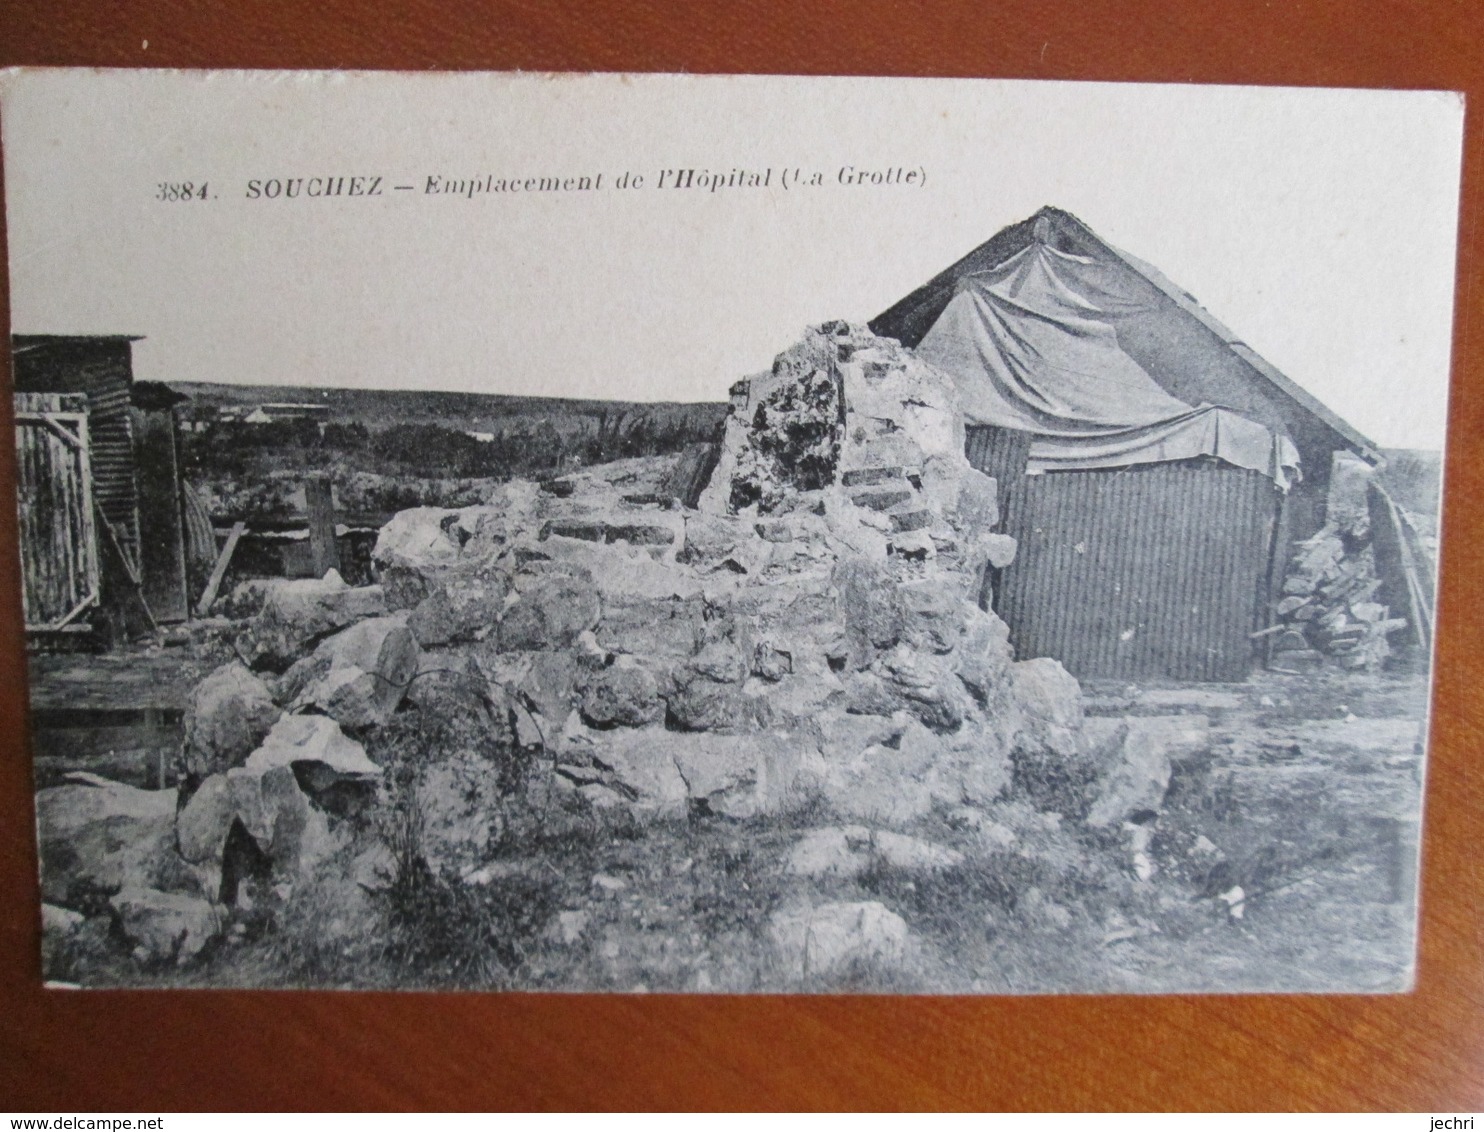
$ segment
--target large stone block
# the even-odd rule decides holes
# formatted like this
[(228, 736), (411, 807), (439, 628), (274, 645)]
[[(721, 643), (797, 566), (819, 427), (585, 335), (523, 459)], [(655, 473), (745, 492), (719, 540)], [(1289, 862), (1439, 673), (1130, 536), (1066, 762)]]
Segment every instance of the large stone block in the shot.
[(761, 728), (775, 729), (783, 727), (796, 728), (809, 726), (823, 711), (844, 706), (846, 695), (844, 684), (837, 675), (823, 665), (818, 665), (806, 671), (785, 674), (772, 681), (754, 678), (744, 684), (743, 693), (750, 701), (752, 714)]
[(520, 594), (519, 598), (507, 608), (498, 633), (500, 648), (507, 651), (563, 649), (570, 648), (579, 635), (597, 626), (601, 612), (598, 592), (594, 585), (577, 576), (554, 573), (546, 576)]
[(1127, 820), (1144, 821), (1159, 813), (1169, 786), (1174, 763), (1206, 749), (1209, 743), (1209, 719), (1204, 716), (1178, 716), (1129, 717), (1119, 722), (1112, 757), (1102, 771), (1086, 821), (1092, 828), (1106, 828)]
[(234, 661), (215, 670), (193, 688), (187, 700), (184, 723), (183, 763), (188, 774), (203, 778), (240, 764), (261, 743), (281, 714), (266, 685), (242, 664)]
[(900, 737), (908, 726), (909, 718), (905, 712), (890, 716), (854, 713), (837, 710), (821, 715), (818, 720), (821, 753), (827, 762), (847, 761), (855, 758), (872, 745), (899, 745)]
[(373, 779), (380, 776), (382, 769), (369, 759), (362, 744), (348, 737), (334, 720), (322, 715), (284, 715), (273, 728), (263, 743), (244, 763), (244, 768), (253, 775), (260, 775), (273, 767), (303, 765), (306, 773), (327, 783), (339, 779)]
[(995, 479), (971, 467), (961, 469), (957, 495), (951, 517), (956, 526), (965, 531), (990, 532), (999, 524), (998, 487)]
[(408, 608), (426, 595), (404, 587), (418, 579), (426, 580), (462, 561), (488, 559), (504, 545), (507, 528), (513, 522), (517, 528), (535, 503), (536, 485), (519, 481), (499, 486), (490, 504), (454, 509), (430, 507), (415, 507), (397, 513), (379, 532), (372, 559), (385, 571), (401, 570), (396, 608)]
[(185, 963), (196, 957), (206, 945), (221, 932), (221, 917), (219, 911), (211, 902), (200, 897), (130, 884), (113, 896), (110, 902), (119, 930), (136, 946), (136, 954), (144, 961)]
[(723, 683), (689, 673), (666, 697), (666, 717), (672, 726), (687, 731), (732, 731), (750, 728), (756, 724), (757, 716), (753, 701), (739, 683)]
[(833, 581), (838, 590), (846, 637), (851, 649), (851, 668), (864, 668), (870, 664), (878, 651), (893, 648), (901, 638), (903, 627), (903, 612), (899, 594), (884, 563), (853, 556), (841, 558), (835, 567)]
[(982, 547), (985, 559), (990, 567), (1002, 569), (1012, 564), (1018, 551), (1018, 542), (1014, 537), (1007, 534), (991, 532), (980, 537), (977, 544)]
[(175, 790), (145, 791), (89, 774), (75, 773), (62, 785), (37, 791), (36, 807), (42, 898), (59, 906), (89, 909), (98, 900), (129, 886), (196, 892), (197, 877), (176, 851), (175, 820), (178, 796)]
[(307, 579), (282, 583), (271, 590), (262, 609), (238, 638), (238, 652), (253, 667), (281, 671), (309, 651), (321, 639), (360, 620), (387, 613), (384, 592), (380, 585), (349, 588), (333, 569), (322, 579)]
[(904, 824), (928, 815), (939, 792), (936, 771), (946, 752), (940, 739), (904, 711), (888, 719), (880, 716), (845, 716), (826, 719), (823, 729), (823, 771), (817, 785), (825, 800), (840, 816), (894, 824)]
[(896, 589), (901, 619), (901, 639), (914, 648), (928, 653), (947, 654), (959, 646), (966, 622), (977, 607), (966, 601), (949, 579), (933, 578), (901, 585)]
[(325, 813), (313, 804), (300, 788), (290, 766), (276, 766), (261, 772), (243, 766), (227, 774), (227, 795), (232, 807), (234, 821), (239, 822), (268, 860), (275, 879), (292, 883), (313, 873), (336, 848)]
[(458, 560), (464, 543), (473, 532), (461, 524), (459, 510), (433, 507), (415, 507), (398, 512), (380, 531), (373, 553), (373, 559), (384, 567), (401, 567), (416, 576), (425, 568), (450, 565)]
[(845, 630), (844, 615), (839, 592), (827, 576), (796, 577), (773, 584), (742, 588), (711, 603), (709, 613), (714, 621), (725, 618), (733, 627), (733, 637), (740, 645), (765, 640), (775, 649), (788, 653), (795, 671), (836, 662), (845, 665), (854, 654)]
[(279, 682), (280, 696), (291, 697), (290, 708), (294, 711), (316, 708), (345, 727), (362, 728), (384, 724), (402, 701), (417, 672), (421, 654), (403, 613), (365, 620), (323, 641), (311, 656), (294, 664)]
[(548, 650), (516, 653), (487, 652), (482, 654), (483, 668), (493, 685), (513, 697), (518, 708), (528, 701), (541, 717), (541, 728), (549, 741), (562, 726), (577, 703), (578, 682), (584, 668), (574, 650)]
[(602, 618), (595, 630), (596, 639), (601, 648), (613, 652), (652, 658), (684, 658), (692, 656), (700, 647), (705, 635), (705, 602), (700, 596), (685, 598), (671, 596), (660, 598), (617, 598), (604, 601)]
[(1008, 688), (1010, 667), (1013, 661), (1013, 650), (1009, 643), (1009, 627), (995, 614), (981, 610), (974, 604), (964, 609), (963, 626), (953, 658), (954, 670), (976, 700), (988, 709), (995, 706)]
[(760, 572), (770, 559), (770, 550), (757, 536), (750, 520), (729, 516), (698, 513), (685, 516), (684, 544), (677, 554), (677, 560), (701, 573), (724, 571), (740, 575), (752, 575)]
[(503, 567), (488, 561), (473, 561), (458, 564), (425, 577), (422, 586), (423, 594), (406, 622), (420, 645), (427, 647), (480, 638), (495, 631), (502, 616), (505, 600), (512, 587), (510, 575)]
[(634, 727), (662, 721), (665, 714), (665, 703), (660, 699), (658, 686), (653, 676), (630, 657), (620, 656), (612, 663), (589, 676), (581, 693), (580, 710), (584, 721), (592, 726), (603, 727), (620, 725)]
[(186, 861), (197, 864), (212, 862), (220, 864), (225, 844), (236, 813), (226, 773), (218, 773), (205, 779), (177, 816), (177, 841), (180, 854)]
[(740, 818), (782, 811), (803, 800), (803, 790), (823, 774), (817, 748), (794, 735), (754, 732), (742, 734), (686, 733), (655, 727), (586, 732), (569, 751), (586, 759), (590, 766), (565, 765), (561, 772), (582, 789), (600, 789), (613, 799), (623, 801), (637, 817), (646, 820), (681, 816), (691, 809)]
[(688, 810), (688, 788), (673, 755), (677, 735), (658, 726), (640, 729), (621, 729), (593, 734), (584, 749), (598, 769), (603, 772), (602, 779), (589, 784), (604, 789), (616, 787), (619, 796), (639, 818), (650, 820), (683, 817)]
[(1032, 748), (1039, 748), (1070, 757), (1077, 750), (1077, 733), (1082, 721), (1081, 685), (1053, 658), (1038, 658), (1014, 663), (1010, 669), (1012, 695), (1022, 717), (1022, 743)]
[(901, 646), (877, 658), (869, 670), (853, 673), (845, 681), (850, 710), (865, 714), (888, 715), (905, 709), (936, 732), (950, 732), (958, 728), (973, 709), (973, 700), (951, 666), (951, 658), (942, 658)]
[(689, 800), (711, 812), (741, 819), (781, 811), (800, 799), (800, 780), (816, 778), (818, 770), (816, 754), (795, 735), (762, 732), (738, 735), (672, 736), (666, 744), (685, 783)]
[[(529, 545), (529, 553), (545, 555), (544, 568), (547, 572), (565, 573), (591, 581), (604, 605), (644, 599), (689, 598), (699, 596), (704, 589), (695, 568), (676, 563), (674, 549), (657, 546), (635, 547), (621, 541), (613, 543), (594, 542), (553, 535), (547, 539)], [(543, 569), (543, 560), (532, 557), (525, 571)], [(665, 517), (679, 533), (682, 528), (679, 514)], [(518, 573), (516, 579), (518, 591), (528, 588)], [(528, 544), (521, 544), (518, 550), (525, 553)]]

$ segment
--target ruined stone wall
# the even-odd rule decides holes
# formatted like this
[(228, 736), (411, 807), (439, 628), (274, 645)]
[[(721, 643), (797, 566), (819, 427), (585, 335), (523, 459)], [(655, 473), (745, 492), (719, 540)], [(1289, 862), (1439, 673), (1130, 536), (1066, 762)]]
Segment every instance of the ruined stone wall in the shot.
[[(1013, 663), (1006, 625), (976, 602), (985, 565), (1008, 563), (1014, 541), (989, 532), (997, 520), (995, 482), (967, 465), (952, 383), (893, 342), (840, 322), (809, 330), (764, 376), (737, 390), (722, 452), (697, 510), (685, 507), (669, 489), (673, 459), (622, 460), (541, 484), (514, 480), (475, 507), (404, 510), (381, 531), (374, 554), (381, 584), (350, 588), (338, 576), (258, 586), (249, 597), (262, 604), (235, 639), (239, 660), (214, 672), (193, 692), (180, 768), (181, 791), (121, 793), (116, 784), (76, 781), (41, 796), (43, 877), (49, 903), (75, 909), (102, 893), (147, 956), (189, 958), (220, 930), (223, 905), (247, 906), (235, 859), (261, 873), (253, 900), (280, 899), (342, 857), (349, 896), (385, 883), (391, 850), (378, 840), (376, 817), (416, 806), (419, 856), (437, 875), (481, 876), (501, 830), (510, 766), (528, 766), (566, 809), (649, 822), (707, 813), (746, 818), (810, 806), (851, 821), (905, 827), (934, 810), (988, 805), (1008, 792), (1016, 757), (1067, 758), (1076, 752), (1082, 715), (1078, 685), (1052, 659)], [(395, 786), (368, 753), (407, 710), (454, 722), (468, 741), (422, 755)], [(136, 862), (112, 852), (79, 858), (71, 847), (92, 817), (139, 809)]]
[(547, 485), (509, 484), (480, 508), (404, 512), (387, 527), (377, 548), (391, 608), (404, 608), (423, 648), (456, 651), (512, 698), (513, 712), (556, 754), (559, 777), (598, 806), (626, 806), (643, 815), (677, 814), (690, 807), (741, 815), (775, 811), (819, 793), (845, 813), (909, 818), (932, 806), (993, 798), (1008, 783), (1010, 747), (1028, 727), (1012, 692), (1006, 626), (976, 603), (985, 564), (1008, 562), (1014, 542), (989, 531), (997, 519), (994, 481), (968, 466), (952, 382), (896, 344), (841, 322), (814, 329), (737, 394), (718, 465), (694, 512), (623, 482), (636, 468), (610, 464)]

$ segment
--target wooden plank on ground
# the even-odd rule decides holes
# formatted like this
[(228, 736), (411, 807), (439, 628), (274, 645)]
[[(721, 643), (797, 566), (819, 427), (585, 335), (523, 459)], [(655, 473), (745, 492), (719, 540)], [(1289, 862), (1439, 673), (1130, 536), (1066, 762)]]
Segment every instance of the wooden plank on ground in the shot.
[(238, 543), (246, 530), (246, 523), (239, 521), (234, 523), (223, 547), (214, 565), (207, 585), (197, 605), (197, 614), (205, 617), (216, 597)]
[(84, 710), (183, 711), (191, 689), (212, 666), (172, 651), (149, 656), (134, 652), (99, 654), (73, 653), (36, 654), (29, 658), (29, 704), (34, 713)]

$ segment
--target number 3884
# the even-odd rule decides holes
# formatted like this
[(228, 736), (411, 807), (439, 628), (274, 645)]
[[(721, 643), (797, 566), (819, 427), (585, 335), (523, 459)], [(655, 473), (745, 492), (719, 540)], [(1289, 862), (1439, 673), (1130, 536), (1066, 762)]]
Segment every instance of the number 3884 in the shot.
[(205, 181), (198, 184), (187, 180), (186, 182), (158, 183), (155, 200), (165, 202), (200, 200), (209, 200), (208, 185)]

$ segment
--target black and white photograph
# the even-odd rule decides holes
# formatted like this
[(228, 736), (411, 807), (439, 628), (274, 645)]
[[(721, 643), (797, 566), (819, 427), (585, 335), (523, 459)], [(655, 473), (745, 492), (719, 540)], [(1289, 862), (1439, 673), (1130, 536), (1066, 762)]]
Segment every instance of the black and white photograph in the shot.
[(648, 993), (1104, 994), (1409, 991), (1414, 975), (1463, 111), (1450, 92), (770, 76), (37, 71), (0, 75), (20, 562), (45, 983), (55, 987), (375, 989)]

